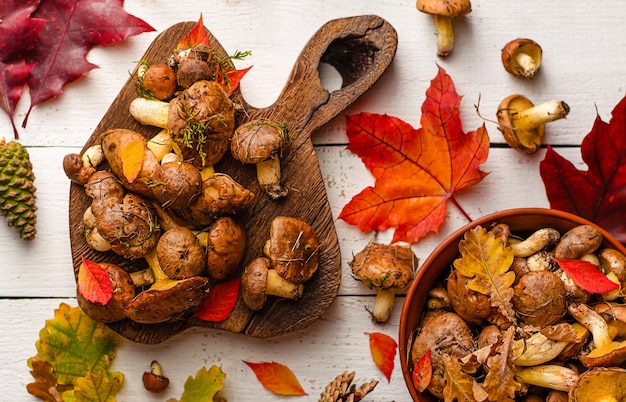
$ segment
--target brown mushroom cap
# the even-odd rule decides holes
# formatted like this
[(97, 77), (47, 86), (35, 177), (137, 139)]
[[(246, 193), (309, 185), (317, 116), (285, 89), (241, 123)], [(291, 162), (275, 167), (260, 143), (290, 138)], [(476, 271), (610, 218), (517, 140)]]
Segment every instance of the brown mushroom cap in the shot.
[(233, 135), (230, 146), (231, 152), (234, 158), (244, 163), (254, 164), (271, 159), (275, 155), (280, 154), (282, 148), (286, 142), (286, 137), (285, 130), (283, 126), (271, 120), (265, 119), (260, 119), (247, 122), (238, 126)]
[(499, 129), (502, 133), (507, 143), (514, 149), (527, 153), (534, 153), (538, 149), (542, 142), (544, 135), (544, 130), (545, 126), (543, 124), (531, 130), (523, 130), (516, 126), (514, 117), (516, 113), (534, 107), (534, 105), (529, 99), (522, 95), (518, 94), (514, 94), (507, 97), (499, 104), (497, 114)]
[(165, 100), (171, 97), (175, 93), (177, 86), (176, 74), (170, 66), (164, 63), (157, 63), (149, 66), (143, 75), (143, 86), (156, 98), (160, 100)]
[(416, 6), (419, 11), (433, 15), (452, 18), (466, 15), (471, 12), (471, 2), (468, 0), (417, 0)]
[(273, 219), (270, 228), (270, 238), (265, 245), (264, 252), (272, 261), (272, 265), (279, 275), (285, 279), (298, 284), (308, 281), (318, 269), (319, 241), (317, 235), (310, 225), (298, 218), (282, 216), (278, 216)]
[(82, 157), (78, 154), (74, 153), (66, 154), (63, 160), (63, 168), (66, 175), (69, 179), (76, 183), (81, 185), (85, 185), (88, 181), (90, 177), (97, 170), (92, 166), (85, 166), (83, 162)]
[(202, 176), (199, 170), (194, 166), (188, 163), (182, 162), (170, 162), (160, 165), (157, 169), (152, 179), (153, 183), (152, 190), (154, 197), (163, 207), (178, 210), (188, 207), (200, 194), (202, 190)]
[(111, 299), (105, 304), (96, 303), (88, 301), (77, 289), (77, 300), (78, 304), (87, 315), (94, 320), (99, 322), (108, 323), (121, 320), (126, 317), (125, 310), (128, 304), (132, 301), (136, 294), (135, 286), (129, 274), (122, 268), (115, 264), (106, 262), (102, 262), (98, 264), (107, 271), (113, 290), (113, 294)]
[(168, 116), (168, 127), (173, 140), (177, 143), (185, 160), (199, 167), (212, 166), (220, 160), (229, 147), (235, 123), (235, 114), (234, 105), (222, 88), (216, 81), (201, 80), (196, 82), (175, 98), (170, 101)]
[(480, 325), (486, 320), (494, 314), (495, 309), (492, 305), (488, 296), (471, 289), (468, 284), (468, 278), (458, 273), (457, 270), (452, 270), (448, 276), (447, 285), (447, 291), (454, 311), (461, 317), (469, 323)]
[(142, 197), (128, 192), (124, 197), (121, 203), (105, 206), (100, 214), (96, 214), (98, 232), (111, 246), (113, 251), (126, 258), (134, 259), (143, 257), (156, 247), (159, 232), (153, 214), (146, 201)]
[(531, 271), (522, 276), (514, 287), (514, 295), (512, 299), (513, 306), (519, 317), (524, 323), (542, 328), (555, 323), (562, 319), (566, 312), (566, 295), (563, 283), (558, 276), (549, 271)]
[(354, 258), (350, 263), (351, 268), (354, 275), (370, 288), (391, 289), (402, 289), (407, 286), (412, 279), (415, 270), (417, 266), (417, 258), (409, 247), (396, 243), (390, 245), (371, 243), (363, 250), (354, 256)]
[[(507, 43), (501, 51), (501, 58), (503, 66), (506, 71), (514, 75), (529, 78), (534, 78), (534, 76), (541, 63), (542, 55), (542, 47), (532, 39), (522, 38), (517, 38)], [(534, 65), (533, 69), (529, 70), (519, 63), (518, 58), (519, 54), (524, 54), (532, 58)]]
[(241, 295), (244, 302), (251, 310), (256, 311), (261, 309), (264, 305), (267, 297), (266, 292), (266, 287), (269, 269), (271, 268), (271, 260), (264, 257), (258, 257), (251, 261), (246, 267), (241, 277)]
[(206, 267), (206, 256), (198, 238), (188, 228), (182, 227), (179, 227), (168, 230), (162, 234), (156, 247), (156, 251), (159, 264), (164, 273), (172, 279), (184, 279), (203, 274)]
[(606, 400), (621, 401), (626, 400), (626, 370), (622, 368), (616, 367), (604, 368), (606, 367), (600, 367), (588, 370), (580, 375), (576, 384), (569, 392), (570, 402), (602, 401)]
[(199, 276), (177, 281), (173, 280), (157, 281), (151, 288), (140, 293), (130, 302), (126, 309), (126, 316), (136, 322), (146, 324), (162, 323), (171, 320), (177, 320), (182, 318), (188, 313), (196, 308), (202, 302), (208, 291), (209, 287), (209, 282), (208, 278)]
[(125, 194), (125, 190), (120, 181), (111, 172), (103, 171), (99, 171), (92, 174), (85, 186), (85, 191), (86, 195), (92, 198), (91, 208), (94, 215), (98, 216), (106, 206), (108, 206), (121, 203)]
[(234, 273), (240, 265), (245, 255), (246, 245), (246, 234), (244, 228), (231, 217), (220, 217), (210, 228), (208, 234), (206, 248), (207, 271), (210, 277), (215, 280), (222, 280)]

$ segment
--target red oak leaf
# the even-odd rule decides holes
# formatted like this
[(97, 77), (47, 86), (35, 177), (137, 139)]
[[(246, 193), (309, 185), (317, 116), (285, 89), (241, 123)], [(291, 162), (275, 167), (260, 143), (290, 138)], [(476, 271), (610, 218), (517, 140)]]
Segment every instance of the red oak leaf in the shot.
[(257, 378), (265, 388), (276, 394), (281, 395), (297, 396), (298, 395), (308, 395), (303, 389), (294, 373), (286, 366), (280, 363), (274, 362), (265, 362), (257, 363), (245, 361), (243, 362), (250, 367), (255, 374)]
[[(12, 66), (20, 65), (31, 68), (25, 81), (30, 89), (31, 105), (21, 126), (26, 127), (28, 117), (33, 107), (62, 93), (63, 86), (79, 78), (97, 66), (87, 61), (86, 56), (91, 48), (125, 40), (131, 36), (154, 30), (149, 24), (123, 11), (123, 0), (28, 0), (24, 1), (10, 0), (0, 6), (2, 25), (0, 32), (0, 47), (3, 51), (2, 63)], [(18, 135), (13, 121), (17, 95), (24, 84), (22, 75), (14, 74), (10, 76), (3, 74), (1, 87), (3, 102), (2, 106), (12, 120), (16, 139)], [(19, 38), (18, 42), (13, 42), (13, 38)], [(9, 21), (10, 25), (5, 25), (5, 21)], [(5, 59), (8, 53), (11, 59)]]
[(489, 138), (484, 125), (464, 135), (459, 113), (460, 97), (456, 92), (451, 79), (440, 66), (438, 75), (432, 80), (422, 107), (421, 128), (415, 129), (398, 118), (382, 115), (363, 113), (347, 117), (348, 149), (359, 155), (376, 180), (374, 187), (368, 187), (354, 197), (342, 210), (338, 218), (357, 226), (361, 231), (382, 230), (396, 226), (393, 242), (402, 241), (415, 243), (432, 231), (436, 232), (446, 216), (446, 201), (450, 199), (455, 205), (454, 194), (482, 180), (488, 174), (480, 170), (480, 165), (486, 161), (489, 148)]
[(195, 313), (195, 317), (204, 321), (215, 322), (220, 322), (228, 318), (234, 308), (238, 298), (239, 290), (241, 281), (239, 277), (217, 285), (212, 288), (207, 296), (196, 311)]
[(432, 368), (431, 353), (430, 348), (417, 362), (411, 373), (413, 384), (418, 391), (422, 392), (428, 388), (432, 379)]
[(593, 293), (604, 293), (618, 289), (620, 285), (612, 281), (600, 271), (598, 270), (596, 266), (589, 262), (584, 260), (555, 260), (561, 268), (579, 287), (588, 292)]
[(85, 299), (94, 303), (107, 304), (113, 294), (112, 284), (106, 270), (100, 265), (92, 261), (83, 258), (79, 270), (77, 280), (78, 290)]
[(374, 361), (377, 366), (385, 376), (389, 383), (394, 366), (394, 359), (396, 354), (397, 344), (395, 340), (386, 334), (376, 332), (372, 333), (366, 333), (369, 337), (370, 352)]
[(597, 115), (592, 129), (583, 140), (581, 147), (582, 158), (588, 167), (586, 171), (579, 170), (569, 161), (558, 154), (552, 147), (548, 147), (546, 154), (540, 165), (540, 172), (551, 208), (557, 209), (576, 214), (597, 224), (612, 234), (617, 240), (626, 246), (626, 97), (612, 110), (612, 118), (608, 124)]

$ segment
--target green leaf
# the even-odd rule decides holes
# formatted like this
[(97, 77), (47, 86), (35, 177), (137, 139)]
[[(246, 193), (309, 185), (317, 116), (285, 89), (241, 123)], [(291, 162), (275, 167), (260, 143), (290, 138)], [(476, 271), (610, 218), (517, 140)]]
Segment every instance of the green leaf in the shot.
[(77, 378), (85, 377), (89, 373), (97, 372), (101, 370), (108, 370), (121, 338), (106, 326), (91, 319), (78, 307), (73, 308), (63, 302), (55, 312), (55, 319), (47, 320), (45, 326), (40, 332), (40, 338), (36, 344), (37, 350), (44, 360), (48, 361), (52, 366), (58, 382), (62, 384), (74, 383)]
[(218, 367), (213, 364), (208, 371), (203, 367), (197, 372), (195, 378), (189, 376), (184, 385), (184, 390), (180, 400), (180, 402), (213, 402), (215, 394), (224, 388), (223, 382), (227, 375)]

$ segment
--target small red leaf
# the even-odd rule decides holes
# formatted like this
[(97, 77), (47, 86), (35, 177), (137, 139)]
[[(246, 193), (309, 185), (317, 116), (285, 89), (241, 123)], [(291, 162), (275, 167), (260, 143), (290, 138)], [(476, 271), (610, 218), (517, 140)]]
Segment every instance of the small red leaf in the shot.
[(430, 349), (417, 361), (417, 363), (412, 371), (412, 380), (414, 385), (418, 391), (423, 392), (430, 384), (432, 377), (432, 367), (431, 354)]
[(574, 282), (581, 288), (591, 293), (605, 293), (619, 288), (619, 285), (606, 277), (602, 272), (598, 270), (596, 266), (589, 262), (584, 260), (555, 260), (567, 275), (571, 277)]
[(222, 283), (212, 288), (208, 295), (199, 307), (194, 316), (202, 321), (219, 322), (228, 318), (234, 307), (238, 298), (238, 296), (240, 285), (240, 278), (235, 278), (235, 279)]
[(80, 266), (77, 279), (78, 289), (81, 295), (87, 300), (94, 303), (99, 303), (104, 305), (111, 299), (113, 292), (111, 281), (106, 271), (101, 265), (83, 258), (82, 263)]
[(194, 26), (182, 39), (177, 46), (177, 51), (180, 51), (190, 49), (198, 45), (204, 45), (210, 48), (210, 45), (207, 33), (203, 23), (203, 18), (201, 13), (198, 21)]
[(216, 71), (216, 80), (223, 88), (228, 95), (231, 95), (238, 87), (240, 82), (243, 77), (253, 66), (248, 67), (243, 69), (234, 70), (236, 69), (228, 69), (225, 71), (226, 75), (226, 79), (219, 71)]
[(257, 378), (265, 388), (276, 394), (281, 395), (295, 396), (300, 395), (308, 395), (303, 389), (295, 375), (288, 367), (280, 363), (274, 362), (265, 362), (257, 363), (244, 361), (252, 370), (255, 374)]
[(394, 360), (397, 348), (397, 344), (395, 340), (386, 334), (376, 332), (374, 333), (366, 333), (369, 337), (369, 341), (371, 354), (374, 361), (377, 366), (385, 376), (389, 383), (394, 366)]

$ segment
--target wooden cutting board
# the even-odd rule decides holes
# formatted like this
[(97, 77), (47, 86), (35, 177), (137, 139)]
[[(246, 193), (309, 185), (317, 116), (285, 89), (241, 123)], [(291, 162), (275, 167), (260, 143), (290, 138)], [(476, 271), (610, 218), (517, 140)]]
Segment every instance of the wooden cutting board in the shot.
[[(269, 225), (274, 217), (281, 215), (298, 217), (311, 225), (320, 238), (319, 270), (305, 286), (303, 297), (296, 302), (269, 298), (264, 308), (257, 312), (251, 312), (240, 300), (227, 320), (217, 323), (207, 322), (192, 318), (157, 324), (139, 324), (126, 319), (108, 325), (122, 336), (137, 342), (151, 344), (159, 343), (191, 327), (211, 327), (255, 337), (272, 337), (307, 327), (324, 313), (336, 297), (341, 279), (341, 256), (337, 236), (317, 158), (311, 140), (311, 134), (345, 109), (376, 82), (392, 61), (397, 47), (397, 33), (389, 23), (378, 16), (366, 15), (333, 20), (322, 26), (307, 43), (295, 63), (288, 81), (277, 101), (267, 108), (257, 109), (246, 103), (238, 89), (232, 96), (234, 103), (240, 106), (236, 124), (262, 117), (285, 123), (292, 140), (282, 157), (283, 183), (289, 190), (288, 197), (277, 201), (272, 200), (259, 189), (254, 166), (243, 165), (228, 155), (214, 167), (216, 171), (226, 173), (257, 195), (246, 212), (237, 215), (235, 219), (244, 224), (248, 237), (248, 246), (243, 266), (254, 258), (262, 255), (262, 247), (269, 235)], [(128, 269), (137, 269), (146, 265), (143, 260), (133, 261), (125, 260), (111, 252), (102, 253), (92, 250), (86, 243), (82, 234), (82, 215), (90, 203), (81, 185), (71, 184), (69, 211), (70, 237), (75, 275), (83, 257), (95, 261), (107, 261), (116, 263)], [(140, 125), (128, 113), (129, 102), (137, 96), (134, 75), (126, 83), (85, 145), (83, 150), (97, 143), (100, 134), (110, 128), (125, 128), (137, 131), (149, 138), (157, 133), (160, 129)], [(194, 26), (195, 22), (183, 22), (170, 27), (159, 35), (140, 59), (151, 63), (166, 62), (175, 46)], [(321, 62), (333, 65), (342, 76), (342, 88), (329, 93), (321, 83), (318, 70)], [(210, 45), (225, 56), (229, 55), (209, 32)]]

